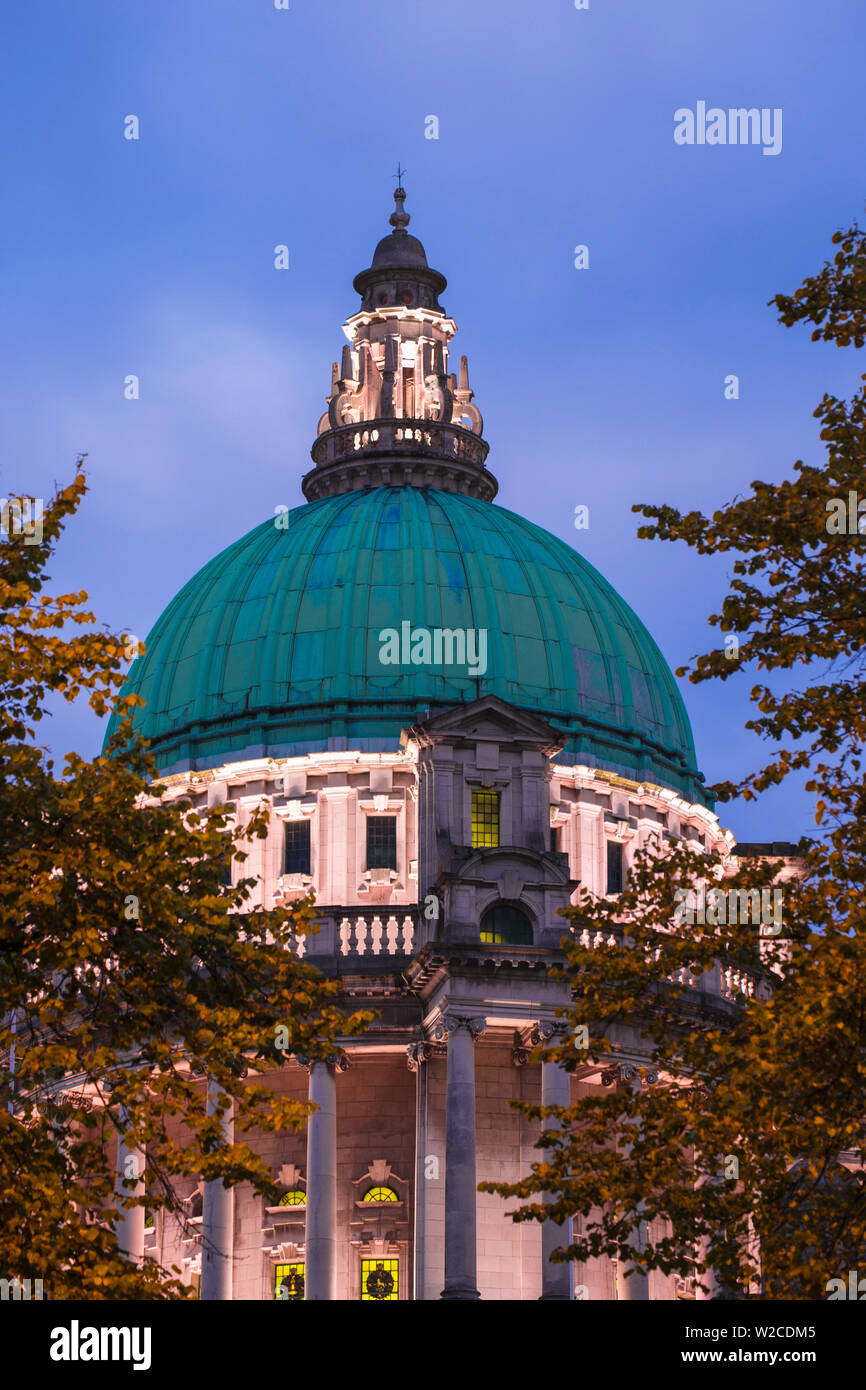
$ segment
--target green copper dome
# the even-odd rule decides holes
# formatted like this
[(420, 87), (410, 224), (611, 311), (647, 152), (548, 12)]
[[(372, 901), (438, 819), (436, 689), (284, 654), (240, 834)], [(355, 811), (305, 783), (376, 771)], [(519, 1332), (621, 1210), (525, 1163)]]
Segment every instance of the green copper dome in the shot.
[[(540, 714), (568, 736), (561, 762), (580, 762), (676, 789), (691, 801), (704, 800), (688, 717), (669, 668), (643, 624), (600, 574), (568, 545), (525, 519), (479, 498), (426, 486), (377, 486), (320, 499), (265, 522), (218, 555), (185, 585), (156, 623), (126, 686), (146, 699), (137, 722), (163, 771), (206, 767), (263, 755), (284, 756), (329, 749), (397, 750), (401, 729), (429, 712), (492, 694)], [(439, 664), (414, 664), (406, 639), (420, 630), (472, 630), (477, 645), (474, 668), (446, 643), (438, 652)], [(411, 650), (435, 658), (422, 641)]]

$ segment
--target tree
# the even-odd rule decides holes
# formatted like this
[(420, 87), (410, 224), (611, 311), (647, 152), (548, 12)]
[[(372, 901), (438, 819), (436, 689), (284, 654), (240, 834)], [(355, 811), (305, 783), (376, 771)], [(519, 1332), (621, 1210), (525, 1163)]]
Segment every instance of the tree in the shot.
[[(45, 592), (48, 557), (87, 489), (83, 467), (48, 504), (40, 539), (7, 525), (0, 540), (0, 832), (4, 869), (0, 887), (0, 1044), (7, 1063), (0, 1081), (0, 1266), (7, 1277), (43, 1278), (46, 1298), (149, 1298), (181, 1296), (184, 1289), (150, 1262), (140, 1269), (120, 1256), (115, 1235), (114, 1176), (105, 1159), (115, 1133), (146, 1154), (143, 1197), (130, 1177), (124, 1204), (183, 1213), (172, 1182), (182, 1175), (249, 1183), (274, 1199), (272, 1175), (245, 1140), (251, 1131), (303, 1128), (311, 1105), (276, 1096), (262, 1078), (300, 1051), (317, 1060), (339, 1051), (338, 1039), (363, 1030), (370, 1014), (345, 1015), (338, 1002), (338, 988), (292, 949), (312, 925), (312, 902), (268, 911), (249, 907), (254, 878), (225, 887), (226, 866), (246, 858), (246, 844), (267, 833), (267, 808), (263, 805), (246, 825), (235, 824), (231, 805), (198, 812), (189, 799), (164, 803), (155, 764), (128, 717), (141, 698), (122, 694), (124, 637), (98, 630), (83, 591), (54, 597)], [(34, 737), (51, 697), (73, 700), (84, 694), (100, 716), (115, 705), (125, 716), (101, 756), (90, 761), (69, 752), (60, 771)], [(238, 1142), (226, 1143), (219, 1117), (232, 1101)], [(219, 1088), (219, 1112), (206, 1114), (206, 1078)]]
[[(728, 594), (710, 623), (737, 640), (695, 658), (689, 680), (730, 679), (750, 665), (768, 676), (750, 692), (757, 712), (747, 725), (773, 746), (764, 766), (738, 784), (727, 781), (714, 789), (719, 799), (752, 799), (793, 772), (807, 770), (820, 837), (804, 850), (804, 879), (784, 885), (784, 934), (761, 940), (756, 925), (713, 920), (686, 926), (676, 914), (686, 892), (701, 892), (725, 873), (725, 888), (760, 890), (772, 881), (773, 867), (722, 866), (690, 847), (661, 845), (639, 855), (619, 901), (595, 900), (585, 892), (568, 916), (614, 943), (588, 950), (575, 934), (563, 941), (574, 1000), (568, 1022), (589, 1032), (589, 1047), (576, 1047), (574, 1035), (543, 1054), (572, 1070), (610, 1058), (617, 1029), (629, 1021), (642, 1035), (657, 1084), (604, 1091), (567, 1108), (523, 1106), (526, 1113), (542, 1120), (544, 1156), (521, 1183), (484, 1183), (481, 1188), (521, 1199), (516, 1220), (581, 1218), (579, 1232), (556, 1256), (581, 1261), (605, 1253), (638, 1267), (698, 1276), (728, 1296), (826, 1298), (829, 1280), (856, 1269), (866, 1242), (866, 1180), (863, 1163), (866, 1110), (866, 909), (866, 794), (862, 763), (866, 715), (864, 544), (857, 491), (866, 476), (866, 389), (862, 386), (849, 403), (825, 394), (815, 412), (828, 453), (821, 466), (795, 463), (792, 477), (777, 484), (756, 480), (749, 495), (707, 516), (645, 503), (633, 509), (652, 521), (637, 532), (644, 538), (686, 542), (700, 554), (734, 556)], [(866, 340), (866, 235), (856, 225), (835, 235), (836, 256), (794, 293), (774, 298), (782, 324), (812, 322), (813, 338), (861, 348)], [(712, 1011), (697, 1009), (693, 986), (721, 963), (752, 974), (759, 992)], [(821, 677), (801, 689), (773, 689), (768, 673), (799, 669)]]

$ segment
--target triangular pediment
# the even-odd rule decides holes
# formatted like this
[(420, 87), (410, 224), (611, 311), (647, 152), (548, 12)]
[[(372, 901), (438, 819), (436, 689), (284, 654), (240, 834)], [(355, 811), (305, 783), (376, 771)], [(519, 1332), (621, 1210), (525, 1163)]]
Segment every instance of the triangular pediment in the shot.
[(545, 720), (494, 695), (487, 695), (472, 703), (459, 705), (436, 713), (426, 720), (404, 731), (404, 742), (411, 738), (423, 747), (442, 742), (494, 742), (527, 745), (538, 749), (551, 757), (565, 745), (565, 736)]

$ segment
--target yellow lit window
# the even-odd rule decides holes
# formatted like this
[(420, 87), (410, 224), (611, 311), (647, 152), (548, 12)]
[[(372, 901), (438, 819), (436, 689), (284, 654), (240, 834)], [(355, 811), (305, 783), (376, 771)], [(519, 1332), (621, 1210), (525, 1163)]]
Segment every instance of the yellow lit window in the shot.
[(532, 925), (529, 919), (519, 908), (506, 904), (498, 904), (487, 910), (482, 917), (480, 927), (480, 941), (493, 944), (533, 945)]
[(295, 1188), (287, 1191), (282, 1195), (279, 1201), (279, 1206), (306, 1206), (306, 1196), (305, 1191), (299, 1188)]
[(304, 1301), (304, 1263), (282, 1263), (275, 1266), (274, 1281), (275, 1299), (281, 1301)]
[(400, 1200), (395, 1190), (389, 1187), (383, 1186), (374, 1186), (365, 1193), (362, 1200), (365, 1202), (397, 1202)]
[(498, 791), (474, 790), (472, 794), (472, 846), (476, 848), (487, 847), (498, 847), (500, 830), (499, 823), (499, 815), (500, 797)]
[(361, 1264), (361, 1301), (398, 1301), (398, 1259), (362, 1259)]

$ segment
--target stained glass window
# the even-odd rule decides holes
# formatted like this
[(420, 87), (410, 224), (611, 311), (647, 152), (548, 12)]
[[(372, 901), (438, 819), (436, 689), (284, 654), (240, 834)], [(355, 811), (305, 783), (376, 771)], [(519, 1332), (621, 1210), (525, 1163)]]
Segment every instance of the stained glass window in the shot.
[(397, 823), (396, 816), (378, 815), (367, 816), (366, 831), (366, 869), (380, 868), (397, 869), (396, 827)]
[(499, 819), (500, 797), (498, 792), (483, 790), (472, 790), (472, 847), (498, 847), (500, 834)]
[(274, 1279), (275, 1300), (283, 1301), (304, 1301), (304, 1263), (282, 1263), (275, 1266)]
[(278, 1206), (306, 1206), (306, 1192), (298, 1187), (287, 1191), (281, 1196)]
[(398, 1301), (398, 1259), (361, 1259), (361, 1301)]
[(386, 1186), (378, 1185), (369, 1189), (364, 1195), (362, 1200), (365, 1202), (397, 1202), (400, 1200), (395, 1190)]

